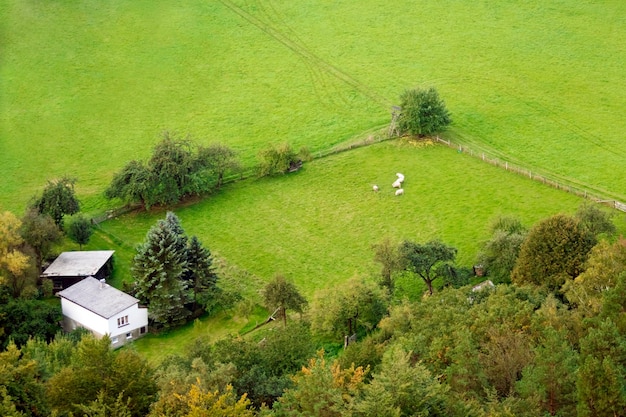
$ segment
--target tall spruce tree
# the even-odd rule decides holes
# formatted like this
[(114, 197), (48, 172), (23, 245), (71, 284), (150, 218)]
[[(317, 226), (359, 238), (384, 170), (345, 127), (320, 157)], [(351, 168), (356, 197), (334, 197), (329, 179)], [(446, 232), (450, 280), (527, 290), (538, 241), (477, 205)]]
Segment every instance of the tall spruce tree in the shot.
[(135, 295), (143, 303), (147, 304), (150, 318), (156, 326), (170, 327), (184, 322), (189, 314), (184, 305), (190, 301), (188, 285), (183, 276), (187, 267), (187, 256), (183, 239), (175, 225), (180, 224), (173, 214), (168, 213), (168, 218), (159, 221), (148, 231), (145, 242), (139, 247), (132, 269), (136, 287)]
[(192, 236), (188, 243), (186, 251), (187, 257), (187, 269), (184, 276), (191, 291), (193, 299), (192, 304), (192, 313), (200, 306), (207, 310), (217, 290), (217, 280), (218, 278), (213, 265), (213, 259), (210, 250), (204, 247), (196, 236)]

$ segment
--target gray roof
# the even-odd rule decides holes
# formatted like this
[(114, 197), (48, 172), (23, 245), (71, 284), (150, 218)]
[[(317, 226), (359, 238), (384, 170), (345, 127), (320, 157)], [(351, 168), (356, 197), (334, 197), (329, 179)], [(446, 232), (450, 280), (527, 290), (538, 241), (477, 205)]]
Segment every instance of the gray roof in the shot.
[(114, 250), (102, 250), (100, 251), (81, 251), (65, 252), (61, 253), (49, 267), (43, 272), (43, 276), (51, 277), (56, 276), (70, 276), (83, 277), (95, 275), (106, 263), (113, 255)]
[(98, 279), (92, 277), (88, 277), (64, 290), (56, 294), (95, 313), (107, 319), (124, 310), (138, 303), (139, 300), (105, 283), (101, 283)]

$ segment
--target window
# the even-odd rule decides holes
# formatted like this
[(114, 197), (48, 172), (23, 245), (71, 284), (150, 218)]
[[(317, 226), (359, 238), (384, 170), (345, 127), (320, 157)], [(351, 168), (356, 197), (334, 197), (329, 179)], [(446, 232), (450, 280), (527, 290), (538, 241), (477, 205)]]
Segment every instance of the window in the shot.
[(146, 332), (146, 327), (144, 326), (143, 325), (140, 329), (140, 334), (145, 334)]
[(121, 327), (129, 324), (128, 316), (127, 315), (122, 317), (117, 318), (117, 321), (118, 327)]
[(131, 339), (132, 337), (132, 333), (127, 333), (126, 335), (126, 339)]
[(119, 339), (118, 341), (118, 337), (114, 337), (113, 339), (112, 337), (112, 344), (114, 344), (118, 343)]

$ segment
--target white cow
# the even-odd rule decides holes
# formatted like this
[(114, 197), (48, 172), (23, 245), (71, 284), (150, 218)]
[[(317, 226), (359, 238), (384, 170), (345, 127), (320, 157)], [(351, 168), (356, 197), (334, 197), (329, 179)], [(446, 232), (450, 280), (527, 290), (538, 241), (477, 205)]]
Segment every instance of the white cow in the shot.
[(401, 184), (403, 182), (405, 177), (404, 176), (404, 175), (400, 173), (396, 173), (396, 175), (398, 178), (397, 182), (398, 180)]
[(399, 188), (399, 189), (395, 191), (395, 195), (398, 196), (403, 194), (404, 192), (405, 191), (401, 188)]
[(397, 180), (392, 184), (393, 189), (394, 188), (400, 188), (401, 186), (401, 181)]
[(379, 191), (379, 187), (377, 185), (373, 185), (373, 191), (375, 191), (375, 192)]

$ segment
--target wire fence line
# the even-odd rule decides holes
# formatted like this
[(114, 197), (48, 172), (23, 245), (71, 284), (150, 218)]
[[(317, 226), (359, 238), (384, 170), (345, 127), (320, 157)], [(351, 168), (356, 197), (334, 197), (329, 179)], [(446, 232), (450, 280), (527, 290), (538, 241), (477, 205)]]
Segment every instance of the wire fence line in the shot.
[(591, 191), (582, 187), (556, 179), (548, 174), (532, 170), (518, 166), (491, 156), (484, 152), (478, 152), (466, 146), (436, 136), (436, 141), (449, 147), (457, 149), (458, 151), (480, 159), (490, 164), (529, 178), (555, 188), (613, 208), (626, 213), (626, 204), (601, 194), (596, 191)]

